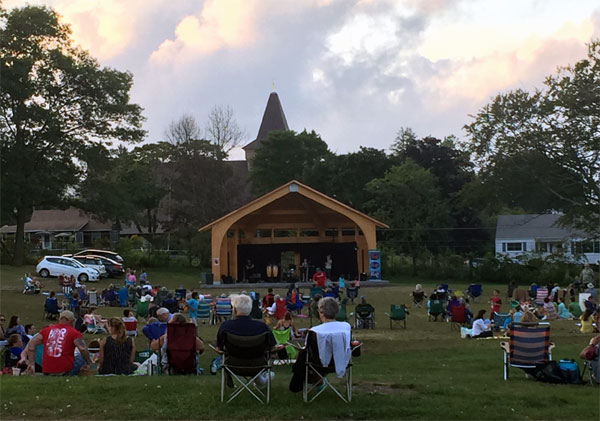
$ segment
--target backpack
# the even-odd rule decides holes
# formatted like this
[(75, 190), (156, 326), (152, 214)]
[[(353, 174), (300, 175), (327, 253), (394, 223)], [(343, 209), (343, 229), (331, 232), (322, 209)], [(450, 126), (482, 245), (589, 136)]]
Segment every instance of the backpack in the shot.
[(561, 359), (558, 364), (561, 372), (566, 383), (573, 384), (581, 384), (581, 377), (577, 363), (575, 360), (569, 359)]
[(565, 381), (558, 363), (555, 361), (547, 361), (549, 362), (537, 364), (535, 368), (529, 369), (525, 369), (526, 372), (536, 378), (536, 380), (543, 382), (554, 383), (554, 384), (565, 383)]

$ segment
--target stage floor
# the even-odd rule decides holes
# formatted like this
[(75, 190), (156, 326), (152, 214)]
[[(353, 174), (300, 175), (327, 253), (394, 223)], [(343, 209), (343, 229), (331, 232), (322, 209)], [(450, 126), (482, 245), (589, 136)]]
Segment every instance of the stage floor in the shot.
[[(260, 288), (287, 289), (291, 283), (287, 282), (258, 282), (256, 283), (247, 283), (215, 284), (209, 285), (202, 283), (200, 287), (202, 289), (229, 289), (250, 290)], [(385, 280), (371, 280), (367, 281), (362, 281), (360, 287), (380, 287), (389, 285), (389, 281)], [(305, 289), (309, 288), (313, 285), (312, 282), (297, 282), (296, 284), (298, 288)]]

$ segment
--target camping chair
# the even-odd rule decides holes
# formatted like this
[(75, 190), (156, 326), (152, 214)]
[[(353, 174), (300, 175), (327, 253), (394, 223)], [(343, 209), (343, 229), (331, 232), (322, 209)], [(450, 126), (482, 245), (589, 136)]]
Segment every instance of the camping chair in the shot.
[(346, 288), (346, 293), (347, 299), (349, 299), (354, 305), (354, 299), (356, 299), (358, 295), (359, 287), (354, 287), (352, 288), (348, 287), (350, 288)]
[(97, 291), (93, 290), (95, 291), (89, 291), (88, 296), (88, 300), (89, 306), (98, 307), (99, 305)]
[(425, 297), (425, 292), (423, 291), (413, 291), (411, 294), (413, 304), (421, 308)]
[(119, 303), (120, 307), (126, 307), (128, 303), (128, 290), (127, 286), (124, 285), (123, 287), (118, 290)]
[(493, 317), (494, 326), (494, 330), (499, 331), (506, 321), (506, 319), (510, 317), (510, 313), (502, 313), (494, 312)]
[(168, 366), (166, 370), (170, 374), (197, 374), (196, 357), (196, 326), (192, 323), (179, 324), (171, 323), (167, 323), (167, 347), (166, 347)]
[(591, 385), (598, 384), (600, 383), (600, 344), (596, 344), (596, 357), (592, 360), (583, 360), (583, 370), (581, 374), (581, 379), (583, 380), (586, 369), (589, 371), (589, 380)]
[(260, 306), (260, 299), (253, 299), (252, 304), (252, 309), (250, 315), (251, 319), (262, 319), (263, 315)]
[(458, 305), (453, 307), (452, 307), (450, 323), (451, 330), (455, 327), (459, 330), (461, 326), (467, 326), (467, 318), (466, 307), (463, 305)]
[(106, 333), (106, 329), (97, 325), (96, 319), (94, 317), (90, 317), (88, 318), (84, 317), (84, 321), (86, 326), (86, 332), (84, 333), (95, 334), (102, 333)]
[(209, 303), (202, 301), (198, 303), (197, 315), (197, 319), (202, 321), (203, 324), (206, 324), (207, 321), (210, 325), (211, 315), (211, 307)]
[(358, 304), (355, 308), (354, 312), (350, 313), (350, 316), (354, 316), (354, 328), (375, 329), (375, 309), (369, 304)]
[(482, 285), (480, 284), (470, 284), (467, 288), (466, 292), (469, 298), (473, 299), (473, 301), (474, 301), (482, 295)]
[(292, 337), (291, 328), (288, 328), (284, 330), (273, 330), (272, 332), (277, 344), (282, 345), (286, 345), (285, 348), (279, 351), (278, 352), (279, 361), (284, 363), (289, 364), (293, 363), (296, 357), (297, 353), (296, 349), (291, 345), (287, 345), (291, 341)]
[(58, 306), (58, 300), (54, 299), (47, 298), (45, 301), (44, 308), (44, 312), (42, 320), (46, 319), (51, 320), (58, 320), (59, 314), (60, 312)]
[(438, 316), (442, 316), (441, 319), (443, 320), (444, 311), (444, 307), (443, 302), (441, 299), (433, 299), (435, 300), (430, 300), (428, 316), (428, 320), (431, 321), (432, 319), (436, 321)]
[(149, 301), (145, 301), (137, 300), (136, 309), (136, 317), (140, 317), (145, 318), (149, 315), (148, 314)]
[(186, 299), (186, 292), (187, 292), (185, 288), (179, 288), (175, 290), (175, 300), (177, 301), (181, 301)]
[[(269, 403), (270, 398), (271, 380), (271, 370), (272, 366), (270, 356), (270, 343), (269, 338), (270, 332), (266, 332), (260, 335), (254, 336), (240, 336), (227, 332), (224, 336), (224, 348), (222, 358), (221, 403), (225, 398), (225, 387), (226, 381), (238, 383), (240, 387), (235, 388), (228, 397), (227, 403), (231, 401), (245, 390), (249, 392), (255, 398), (262, 403)], [(266, 375), (266, 393), (260, 390), (255, 381), (262, 377)]]
[(319, 294), (319, 295), (323, 296), (324, 292), (322, 287), (310, 287), (310, 299), (313, 299), (315, 295)]
[(129, 317), (125, 318), (121, 318), (125, 326), (126, 330), (127, 336), (133, 337), (137, 336), (137, 319), (134, 317)]
[(509, 366), (525, 369), (535, 369), (537, 364), (546, 363), (552, 360), (551, 352), (555, 345), (550, 340), (550, 324), (546, 323), (513, 323), (510, 332), (509, 343), (501, 342), (500, 345), (504, 353), (504, 380), (507, 380), (509, 375)]
[(135, 289), (132, 287), (127, 289), (127, 301), (129, 305), (129, 306), (133, 307), (136, 303), (137, 298)]
[(549, 293), (548, 289), (545, 287), (538, 287), (536, 291), (535, 302), (536, 306), (543, 306), (545, 297), (548, 297)]
[(213, 319), (212, 323), (214, 324), (219, 323), (223, 320), (228, 320), (232, 316), (232, 312), (231, 299), (228, 297), (216, 297)]
[(339, 305), (339, 309), (337, 315), (336, 313), (335, 320), (337, 321), (346, 322), (347, 320), (347, 314), (346, 307), (347, 299), (344, 299)]
[(309, 311), (309, 321), (311, 328), (313, 325), (313, 316), (316, 320), (316, 323), (320, 321), (318, 310), (318, 301), (312, 300), (309, 305), (308, 311)]
[[(303, 398), (305, 402), (311, 402), (326, 390), (331, 389), (340, 399), (346, 403), (351, 402), (352, 394), (352, 363), (351, 359), (353, 350), (351, 349), (349, 333), (341, 332), (330, 334), (331, 338), (321, 342), (332, 349), (320, 350), (319, 347), (318, 335), (324, 334), (318, 334), (313, 331), (309, 331), (304, 352), (300, 354), (299, 358), (305, 357), (305, 368), (303, 390)], [(343, 354), (346, 361), (344, 369), (337, 369), (333, 356), (327, 364), (323, 364), (320, 355), (320, 351), (328, 355), (336, 355), (333, 351), (336, 343), (344, 347)], [(338, 378), (343, 378), (344, 393), (340, 392), (326, 376), (334, 372)]]
[(166, 299), (168, 294), (168, 290), (162, 288), (158, 290), (156, 296), (156, 302), (158, 306), (158, 307), (162, 307), (163, 305), (164, 300)]
[(33, 282), (34, 281), (28, 281), (28, 278), (26, 274), (22, 279), (24, 284), (23, 294), (39, 294), (40, 290)]
[(390, 330), (393, 326), (393, 321), (403, 321), (405, 330), (406, 328), (406, 315), (409, 314), (405, 304), (396, 305), (391, 303), (390, 308), (390, 313), (385, 312), (386, 316), (388, 316), (390, 323)]

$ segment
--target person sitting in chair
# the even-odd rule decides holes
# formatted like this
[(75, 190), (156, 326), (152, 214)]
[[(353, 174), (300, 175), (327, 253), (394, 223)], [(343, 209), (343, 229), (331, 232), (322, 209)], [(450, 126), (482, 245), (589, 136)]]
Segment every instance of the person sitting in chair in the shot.
[(113, 318), (109, 320), (110, 330), (110, 335), (101, 340), (98, 361), (99, 366), (98, 373), (104, 375), (110, 374), (123, 375), (131, 375), (136, 368), (134, 362), (136, 349), (134, 340), (127, 336), (125, 325), (121, 319), (117, 318)]
[[(234, 318), (223, 322), (220, 326), (217, 335), (217, 351), (223, 352), (225, 340), (224, 338), (226, 333), (230, 333), (241, 336), (256, 336), (266, 332), (270, 332), (269, 328), (263, 321), (253, 319), (249, 316), (252, 309), (252, 299), (247, 295), (242, 294), (234, 297), (232, 301), (233, 312)], [(272, 334), (268, 336), (271, 347), (277, 344)]]
[[(328, 297), (318, 300), (318, 311), (321, 324), (311, 328), (310, 331), (316, 333), (319, 349), (324, 349), (327, 335), (332, 335), (341, 334), (345, 343), (340, 347), (334, 347), (332, 351), (331, 358), (335, 364), (337, 373), (345, 371), (346, 366), (350, 357), (349, 353), (350, 347), (351, 331), (351, 327), (349, 323), (336, 321), (335, 318), (339, 310), (339, 304), (334, 298)], [(302, 390), (306, 371), (306, 349), (302, 349), (298, 357), (292, 368), (293, 375), (289, 387), (290, 391), (294, 392), (298, 392)]]
[(62, 309), (62, 307), (58, 305), (58, 301), (57, 300), (55, 291), (50, 291), (49, 297), (45, 300), (44, 309), (47, 314), (48, 312), (49, 318), (57, 319), (59, 314)]
[[(169, 363), (168, 358), (168, 329), (167, 332), (158, 339), (152, 340), (151, 345), (151, 350), (161, 350), (161, 354), (162, 358), (161, 362), (164, 367), (168, 367)], [(170, 322), (170, 323), (177, 324), (185, 324), (188, 322), (184, 315), (180, 313), (174, 313)], [(204, 353), (204, 344), (200, 337), (195, 337), (195, 349), (198, 355)]]
[(411, 292), (411, 296), (414, 304), (419, 306), (420, 308), (425, 297), (425, 293), (423, 289), (421, 284), (416, 284), (415, 288), (416, 289)]
[(108, 321), (100, 315), (96, 313), (97, 307), (91, 307), (88, 314), (84, 314), (84, 321), (86, 325), (93, 325), (98, 328), (103, 328), (101, 329), (107, 330), (108, 325)]

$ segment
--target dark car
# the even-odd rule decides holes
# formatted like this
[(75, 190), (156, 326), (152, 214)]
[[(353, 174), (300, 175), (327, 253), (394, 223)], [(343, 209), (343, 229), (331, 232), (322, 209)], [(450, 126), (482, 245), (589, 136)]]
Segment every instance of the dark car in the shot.
[(86, 249), (81, 251), (74, 254), (68, 254), (62, 255), (66, 257), (83, 256), (92, 255), (107, 258), (119, 264), (123, 264), (123, 259), (118, 253), (106, 250), (94, 249)]
[(115, 261), (109, 258), (103, 256), (95, 255), (88, 255), (85, 257), (88, 257), (100, 259), (105, 267), (109, 277), (118, 277), (124, 275), (124, 269), (122, 264)]

